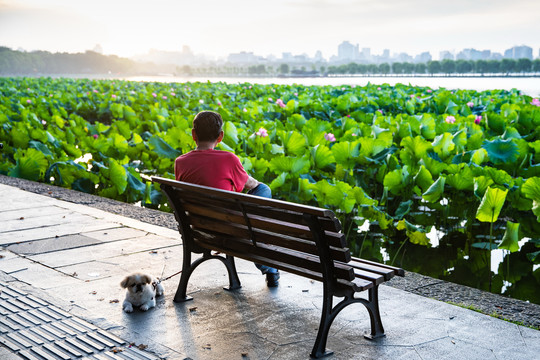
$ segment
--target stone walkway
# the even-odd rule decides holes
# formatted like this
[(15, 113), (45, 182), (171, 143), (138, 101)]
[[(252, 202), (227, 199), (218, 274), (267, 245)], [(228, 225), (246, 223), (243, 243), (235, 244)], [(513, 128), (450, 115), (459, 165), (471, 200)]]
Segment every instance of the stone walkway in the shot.
[[(125, 313), (120, 309), (124, 294), (119, 284), (125, 275), (138, 270), (158, 277), (171, 275), (180, 270), (182, 256), (181, 239), (176, 231), (85, 206), (27, 192), (11, 186), (0, 185), (3, 206), (0, 210), (0, 338), (0, 358), (68, 359), (75, 358), (112, 359), (147, 359), (152, 358), (187, 359), (307, 359), (316, 335), (322, 301), (322, 285), (283, 272), (279, 288), (269, 289), (253, 264), (239, 260), (237, 266), (243, 288), (235, 292), (224, 292), (221, 287), (227, 285), (227, 273), (219, 262), (204, 263), (193, 275), (188, 290), (194, 301), (180, 304), (172, 303), (179, 276), (164, 282), (165, 296), (158, 298), (157, 307), (146, 312)], [(351, 306), (339, 315), (332, 327), (327, 346), (333, 351), (335, 359), (540, 359), (540, 331), (514, 324), (382, 284), (380, 288), (381, 313), (387, 336), (377, 341), (365, 340), (362, 335), (369, 327), (369, 318), (363, 306)]]

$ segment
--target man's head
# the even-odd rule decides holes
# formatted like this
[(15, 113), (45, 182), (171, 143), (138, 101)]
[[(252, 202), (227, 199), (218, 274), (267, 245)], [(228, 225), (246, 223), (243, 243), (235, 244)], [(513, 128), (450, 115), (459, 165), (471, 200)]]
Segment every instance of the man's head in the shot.
[(198, 113), (195, 117), (193, 121), (193, 129), (197, 138), (198, 142), (209, 142), (216, 141), (220, 135), (222, 131), (223, 121), (220, 114), (216, 112), (210, 111), (203, 111)]

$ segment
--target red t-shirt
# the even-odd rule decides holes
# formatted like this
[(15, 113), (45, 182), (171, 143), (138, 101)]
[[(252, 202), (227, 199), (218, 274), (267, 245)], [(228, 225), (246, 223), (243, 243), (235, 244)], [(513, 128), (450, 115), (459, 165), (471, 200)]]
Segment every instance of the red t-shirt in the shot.
[(232, 191), (241, 192), (243, 189), (249, 177), (237, 156), (231, 152), (209, 149), (211, 150), (194, 150), (180, 156), (175, 161), (175, 180)]

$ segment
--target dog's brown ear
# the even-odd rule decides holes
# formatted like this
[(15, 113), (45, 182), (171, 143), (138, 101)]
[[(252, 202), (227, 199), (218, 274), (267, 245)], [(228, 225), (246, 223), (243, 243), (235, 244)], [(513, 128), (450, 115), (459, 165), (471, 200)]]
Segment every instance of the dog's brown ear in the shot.
[(123, 288), (127, 288), (129, 280), (130, 277), (128, 276), (129, 277), (125, 277), (120, 284), (121, 287)]
[(150, 284), (152, 282), (152, 278), (151, 277), (147, 275), (143, 275), (141, 279), (147, 284)]

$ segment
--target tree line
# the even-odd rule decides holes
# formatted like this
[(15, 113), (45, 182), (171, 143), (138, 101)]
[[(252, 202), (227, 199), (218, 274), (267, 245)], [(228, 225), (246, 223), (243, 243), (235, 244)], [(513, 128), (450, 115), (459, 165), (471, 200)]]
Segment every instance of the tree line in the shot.
[(531, 60), (523, 58), (521, 59), (483, 60), (453, 60), (447, 59), (440, 61), (430, 61), (426, 63), (417, 63), (401, 62), (374, 64), (366, 64), (352, 63), (335, 66), (329, 66), (327, 70), (328, 74), (362, 74), (367, 75), (371, 74), (416, 75), (430, 75), (439, 74), (454, 75), (477, 74), (501, 74), (505, 75), (516, 74), (532, 74), (540, 72), (540, 59)]
[(52, 53), (45, 51), (40, 51), (26, 52), (13, 50), (7, 47), (0, 47), (0, 75), (65, 74), (134, 74), (154, 72), (154, 73), (170, 71), (173, 66), (160, 66), (150, 63), (139, 63), (126, 58), (122, 58), (115, 55), (105, 55), (92, 51), (87, 51), (83, 53)]

